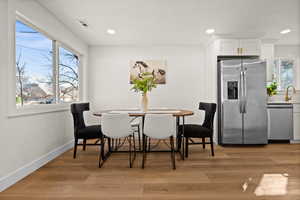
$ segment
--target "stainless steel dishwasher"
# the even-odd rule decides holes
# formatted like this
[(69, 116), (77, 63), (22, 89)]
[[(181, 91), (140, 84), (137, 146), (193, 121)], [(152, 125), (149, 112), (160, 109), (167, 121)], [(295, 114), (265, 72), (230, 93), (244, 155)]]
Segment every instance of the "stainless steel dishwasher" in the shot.
[(268, 113), (268, 139), (271, 140), (291, 140), (293, 135), (293, 105), (288, 103), (269, 103), (267, 107)]

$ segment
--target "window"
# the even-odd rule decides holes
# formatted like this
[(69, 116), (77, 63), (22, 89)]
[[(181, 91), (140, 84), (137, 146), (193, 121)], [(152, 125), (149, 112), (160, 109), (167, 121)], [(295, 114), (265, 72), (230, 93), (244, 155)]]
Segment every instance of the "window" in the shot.
[(53, 71), (52, 66), (53, 61), (52, 57), (52, 40), (51, 40), (39, 32), (32, 28), (17, 20), (16, 25), (16, 101), (17, 105), (39, 104), (44, 103), (53, 103), (54, 96), (53, 87)]
[(286, 58), (281, 58), (279, 59), (275, 59), (274, 64), (274, 79), (278, 84), (278, 89), (281, 90), (285, 90), (288, 86), (293, 85), (294, 85), (294, 71), (295, 63), (294, 59)]
[(79, 99), (79, 76), (78, 72), (79, 62), (79, 57), (74, 53), (62, 47), (59, 47), (59, 100), (62, 102), (67, 102), (78, 101)]
[(16, 103), (17, 107), (20, 107), (28, 105), (41, 104), (53, 104), (63, 102), (71, 102), (79, 100), (79, 72), (80, 60), (78, 55), (70, 50), (61, 46), (63, 45), (58, 46), (58, 42), (49, 38), (32, 26), (22, 21), (17, 20), (15, 25), (16, 31)]

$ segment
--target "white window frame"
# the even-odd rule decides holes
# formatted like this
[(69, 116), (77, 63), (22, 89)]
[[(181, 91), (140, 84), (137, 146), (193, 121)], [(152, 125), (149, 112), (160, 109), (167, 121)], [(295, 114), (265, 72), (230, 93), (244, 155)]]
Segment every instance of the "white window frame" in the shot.
[[(53, 45), (53, 67), (54, 75), (58, 76), (58, 73), (55, 72), (58, 68), (58, 47), (60, 46), (74, 53), (78, 56), (80, 61), (79, 66), (78, 72), (79, 78), (79, 100), (75, 102), (82, 101), (83, 98), (82, 93), (83, 95), (82, 89), (84, 88), (81, 84), (83, 83), (82, 78), (82, 66), (83, 55), (74, 49), (63, 42), (59, 41), (37, 26), (24, 16), (16, 11), (16, 16), (11, 29), (13, 31), (12, 38), (12, 55), (13, 56), (9, 57), (14, 59), (9, 63), (12, 69), (8, 70), (11, 81), (9, 82), (12, 86), (9, 85), (10, 88), (8, 96), (8, 117), (14, 117), (39, 114), (44, 113), (48, 113), (69, 110), (70, 104), (74, 102), (61, 102), (57, 101), (53, 104), (26, 105), (21, 107), (17, 107), (15, 95), (16, 91), (16, 22), (19, 21), (32, 28), (39, 32), (51, 40)], [(58, 87), (58, 84), (56, 84), (58, 77), (56, 77), (55, 80), (55, 87)], [(56, 98), (58, 98), (56, 94), (58, 90), (54, 91)]]

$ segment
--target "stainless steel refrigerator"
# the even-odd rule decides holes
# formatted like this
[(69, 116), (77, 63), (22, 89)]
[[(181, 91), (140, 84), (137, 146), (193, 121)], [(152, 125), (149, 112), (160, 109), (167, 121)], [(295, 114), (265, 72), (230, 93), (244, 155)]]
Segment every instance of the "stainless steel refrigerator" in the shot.
[(267, 105), (266, 82), (266, 63), (258, 59), (254, 59), (240, 57), (221, 60), (218, 61), (218, 101), (219, 105), (218, 114), (218, 134), (219, 144), (267, 144)]

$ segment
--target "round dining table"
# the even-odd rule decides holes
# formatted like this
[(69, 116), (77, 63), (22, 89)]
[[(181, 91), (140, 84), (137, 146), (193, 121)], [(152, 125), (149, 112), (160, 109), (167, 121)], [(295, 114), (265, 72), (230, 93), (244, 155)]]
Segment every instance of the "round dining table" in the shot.
[(142, 112), (141, 110), (131, 109), (115, 109), (113, 110), (105, 110), (94, 112), (93, 115), (95, 116), (102, 117), (100, 116), (104, 113), (127, 113), (132, 117), (142, 117), (146, 115), (147, 113), (150, 114), (171, 114), (175, 117), (179, 117), (190, 116), (194, 114), (194, 112), (189, 110), (177, 109), (150, 109), (146, 112)]
[[(100, 117), (105, 113), (112, 113), (110, 114), (116, 113), (114, 114), (123, 113), (127, 113), (131, 117), (141, 117), (142, 119), (142, 128), (144, 124), (145, 115), (150, 114), (171, 114), (176, 118), (177, 134), (177, 152), (181, 153), (181, 157), (184, 161), (184, 150), (185, 152), (184, 145), (184, 133), (185, 117), (187, 116), (191, 116), (195, 113), (194, 112), (190, 110), (180, 109), (150, 109), (146, 112), (136, 109), (113, 109), (109, 110), (105, 110), (97, 111), (92, 114), (95, 116)], [(181, 134), (179, 134), (180, 118), (182, 122), (181, 123), (182, 127)]]

